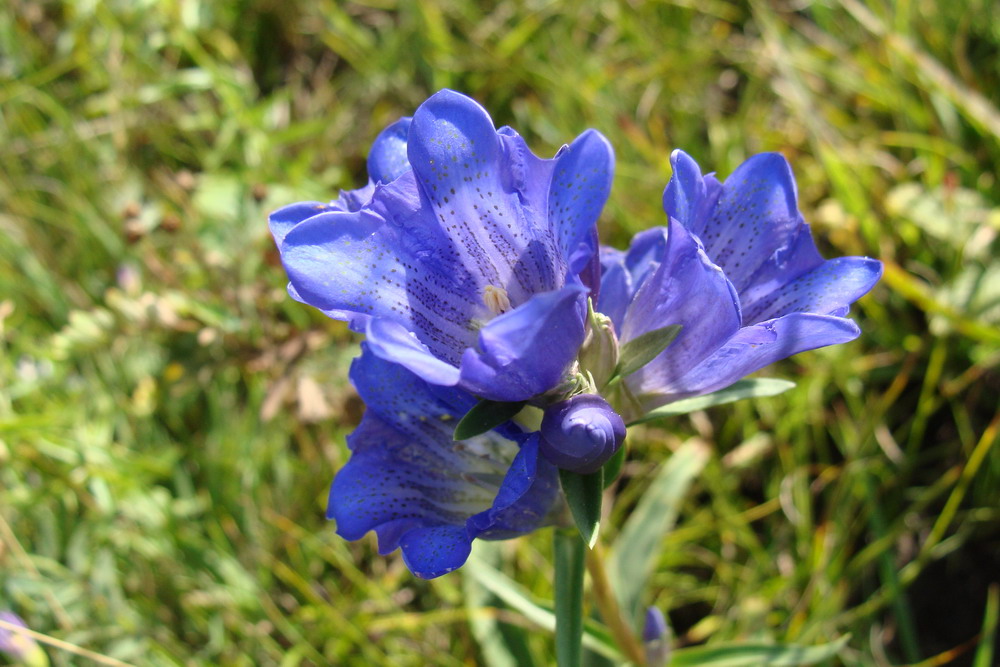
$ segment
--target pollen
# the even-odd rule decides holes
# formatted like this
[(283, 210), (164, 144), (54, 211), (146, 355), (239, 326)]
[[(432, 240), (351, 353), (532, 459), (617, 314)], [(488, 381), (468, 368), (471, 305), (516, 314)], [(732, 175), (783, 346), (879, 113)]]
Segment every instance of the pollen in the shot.
[(491, 285), (486, 285), (483, 291), (483, 302), (493, 314), (498, 315), (507, 312), (512, 307), (507, 293), (505, 289)]

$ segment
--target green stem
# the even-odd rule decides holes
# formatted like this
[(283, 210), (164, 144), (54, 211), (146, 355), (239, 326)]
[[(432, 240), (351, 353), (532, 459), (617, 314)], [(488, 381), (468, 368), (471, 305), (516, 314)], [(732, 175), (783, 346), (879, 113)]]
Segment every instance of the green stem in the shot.
[(557, 663), (559, 667), (580, 667), (582, 658), (582, 645), (583, 623), (582, 604), (584, 576), (584, 544), (577, 529), (568, 530), (556, 528), (554, 532), (555, 592), (554, 604), (556, 619), (556, 629), (555, 634)]

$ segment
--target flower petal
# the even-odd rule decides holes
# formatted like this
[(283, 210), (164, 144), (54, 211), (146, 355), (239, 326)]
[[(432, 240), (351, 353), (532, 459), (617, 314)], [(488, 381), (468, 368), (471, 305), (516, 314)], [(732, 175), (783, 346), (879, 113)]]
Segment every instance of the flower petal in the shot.
[(280, 246), (289, 231), (303, 221), (314, 216), (327, 211), (334, 210), (330, 205), (321, 202), (311, 201), (305, 201), (283, 207), (271, 213), (268, 218), (269, 227), (276, 244)]
[(557, 155), (555, 167), (548, 198), (548, 221), (559, 241), (563, 256), (567, 261), (577, 253), (580, 246), (584, 245), (587, 251), (579, 255), (584, 260), (580, 266), (571, 266), (572, 273), (579, 273), (598, 249), (592, 236), (599, 216), (610, 193), (614, 166), (614, 152), (608, 140), (595, 130), (587, 130)]
[(485, 537), (506, 537), (532, 531), (545, 521), (556, 494), (555, 472), (538, 462), (537, 445), (509, 424), (501, 429), (506, 435), (529, 441), (522, 447), (494, 431), (456, 444), (451, 437), (457, 421), (476, 401), (465, 392), (429, 385), (402, 367), (377, 358), (364, 344), (362, 356), (353, 363), (350, 376), (368, 409), (360, 425), (347, 439), (353, 456), (337, 475), (331, 487), (328, 517), (336, 519), (338, 533), (348, 539), (358, 539), (371, 529), (378, 533), (380, 553), (388, 553), (401, 545), (407, 565), (419, 576), (436, 577), (463, 564), (472, 539), (481, 534)]
[(695, 238), (677, 220), (670, 220), (666, 248), (661, 263), (638, 290), (625, 315), (621, 335), (623, 344), (651, 330), (677, 324), (682, 327), (675, 341), (650, 363), (627, 378), (626, 383), (634, 394), (672, 394), (675, 379), (682, 376), (731, 337), (740, 327), (740, 312), (738, 298), (731, 284), (719, 268), (709, 260)]
[(625, 311), (635, 294), (645, 281), (658, 267), (666, 249), (667, 239), (666, 228), (657, 227), (637, 233), (634, 237), (627, 252), (606, 248), (601, 248), (601, 258), (603, 269), (601, 293), (597, 310), (611, 318), (617, 330), (621, 331)]
[(411, 117), (404, 117), (385, 128), (376, 138), (369, 153), (367, 161), (368, 176), (373, 183), (388, 183), (396, 179), (410, 169), (407, 154), (407, 138), (411, 121)]
[[(597, 311), (606, 315), (611, 319), (616, 331), (620, 331), (625, 313), (634, 293), (632, 278), (625, 265), (624, 252), (615, 249), (609, 249), (601, 247), (602, 263), (601, 289), (598, 301), (595, 307)], [(607, 250), (612, 250), (615, 254), (606, 253)]]
[(419, 341), (415, 335), (397, 322), (379, 318), (369, 320), (366, 327), (367, 343), (372, 352), (383, 359), (400, 364), (427, 382), (444, 386), (453, 386), (458, 383), (460, 375), (458, 368), (434, 356), (428, 348)]
[(426, 579), (431, 579), (448, 573), (462, 566), (470, 556), (472, 539), (464, 525), (434, 525), (408, 531), (400, 541), (404, 562), (414, 575)]
[(331, 209), (353, 212), (359, 211), (362, 207), (370, 201), (375, 191), (375, 186), (374, 182), (370, 181), (364, 186), (354, 190), (340, 191), (340, 195), (337, 200), (331, 202)]
[(673, 174), (663, 193), (663, 206), (668, 216), (676, 219), (697, 235), (701, 230), (699, 223), (700, 219), (699, 213), (706, 196), (706, 188), (700, 167), (689, 155), (680, 149), (676, 149), (671, 153), (670, 160)]
[(384, 206), (384, 200), (396, 195), (399, 188), (405, 188), (409, 176), (405, 175), (376, 193), (373, 205), (355, 213), (324, 213), (308, 219), (289, 232), (280, 248), (282, 260), (296, 295), (305, 302), (335, 316), (342, 316), (358, 326), (356, 321), (375, 317), (397, 322), (410, 331), (439, 359), (457, 365), (463, 350), (476, 342), (472, 318), (490, 314), (479, 295), (470, 288), (471, 279), (445, 260), (432, 255), (435, 241), (422, 238), (429, 232), (407, 225), (399, 211), (389, 224), (374, 203)]
[(464, 564), (468, 557), (473, 539), (506, 539), (526, 533), (544, 524), (558, 492), (558, 470), (538, 455), (538, 437), (536, 433), (532, 438), (525, 442), (505, 476), (492, 507), (469, 518), (464, 526), (442, 525), (415, 529), (405, 533), (400, 542), (404, 560), (410, 570), (418, 576), (429, 579), (451, 572)]
[(435, 221), (451, 241), (446, 250), (479, 281), (480, 291), (487, 285), (503, 288), (515, 306), (525, 302), (531, 295), (561, 287), (566, 272), (561, 252), (545, 221), (544, 202), (523, 199), (515, 189), (517, 182), (525, 180), (523, 170), (532, 168), (535, 162), (518, 160), (516, 153), (506, 152), (487, 112), (472, 99), (449, 90), (443, 90), (431, 97), (418, 108), (413, 118), (408, 139), (408, 156), (428, 211), (426, 215)]
[(744, 321), (748, 323), (765, 321), (793, 313), (812, 313), (842, 316), (846, 314), (850, 305), (866, 293), (877, 283), (882, 273), (882, 265), (879, 261), (864, 257), (841, 257), (822, 262), (817, 266), (755, 300), (750, 309), (744, 311)]
[(544, 525), (558, 494), (559, 486), (557, 469), (539, 455), (539, 433), (533, 433), (522, 442), (521, 447), (506, 473), (491, 507), (487, 510), (471, 517), (466, 524), (471, 535), (483, 539), (504, 539), (524, 533)]
[(681, 154), (675, 162), (679, 170), (668, 185), (667, 190), (678, 194), (664, 197), (668, 215), (689, 218), (688, 226), (704, 243), (706, 253), (713, 262), (720, 266), (740, 294), (751, 284), (755, 273), (778, 250), (786, 247), (794, 240), (804, 223), (797, 207), (797, 192), (793, 174), (787, 160), (778, 153), (762, 153), (749, 158), (726, 179), (716, 202), (712, 202), (713, 196), (706, 177), (703, 194), (693, 173), (697, 166), (688, 156)]
[(586, 288), (578, 284), (571, 284), (559, 290), (536, 295), (519, 307), (495, 318), (482, 328), (479, 334), (479, 350), (469, 349), (463, 354), (460, 386), (474, 394), (491, 400), (506, 401), (525, 400), (550, 389), (558, 383), (576, 356), (585, 336), (584, 322), (586, 311)]
[(838, 317), (808, 313), (794, 313), (743, 328), (721, 347), (688, 372), (674, 381), (668, 391), (638, 397), (646, 411), (673, 401), (719, 390), (770, 364), (807, 350), (851, 341), (861, 333), (854, 321)]

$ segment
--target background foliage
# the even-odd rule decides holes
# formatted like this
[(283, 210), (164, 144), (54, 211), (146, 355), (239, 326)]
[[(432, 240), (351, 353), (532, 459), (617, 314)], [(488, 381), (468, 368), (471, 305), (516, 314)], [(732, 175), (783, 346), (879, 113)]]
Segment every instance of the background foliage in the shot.
[[(344, 543), (323, 518), (328, 481), (347, 455), (343, 439), (363, 410), (344, 379), (356, 343), (345, 328), (288, 299), (264, 221), (269, 210), (294, 200), (326, 198), (363, 182), (366, 148), (379, 130), (443, 86), (470, 93), (544, 155), (589, 126), (607, 134), (619, 154), (614, 190), (601, 224), (604, 239), (621, 246), (634, 231), (663, 222), (659, 203), (671, 149), (680, 146), (724, 176), (754, 151), (780, 150), (794, 162), (803, 209), (827, 255), (868, 254), (886, 262), (886, 278), (853, 312), (866, 333), (854, 344), (799, 356), (767, 373), (798, 381), (794, 391), (638, 428), (607, 532), (613, 536), (669, 454), (692, 437), (707, 459), (668, 534), (645, 602), (668, 611), (679, 645), (740, 639), (821, 643), (851, 633), (837, 664), (990, 664), (1000, 568), (998, 412), (1000, 345), (1000, 185), (1000, 23), (990, 18), (994, 0), (769, 2), (581, 0), (572, 6), (545, 0), (410, 2), (401, 1), (8, 0), (0, 14), (0, 607), (16, 610), (38, 631), (123, 661), (145, 664), (250, 664), (468, 665), (483, 659), (472, 629), (491, 613), (536, 656), (551, 655), (551, 638), (510, 608), (492, 613), (467, 604), (459, 574), (428, 583), (411, 578), (397, 557), (375, 557), (373, 541)], [(548, 531), (501, 546), (503, 569), (541, 600), (551, 597)], [(71, 653), (50, 649), (55, 665), (79, 664)]]

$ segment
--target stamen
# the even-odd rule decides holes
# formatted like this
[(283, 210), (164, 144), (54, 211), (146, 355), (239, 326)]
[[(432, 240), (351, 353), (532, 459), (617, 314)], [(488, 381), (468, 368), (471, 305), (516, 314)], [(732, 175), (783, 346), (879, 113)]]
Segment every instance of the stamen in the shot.
[(485, 285), (483, 292), (483, 302), (495, 316), (507, 312), (512, 307), (507, 293), (505, 289), (491, 285)]

